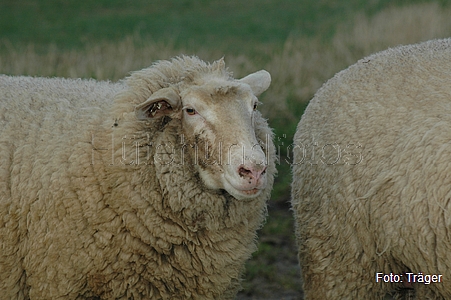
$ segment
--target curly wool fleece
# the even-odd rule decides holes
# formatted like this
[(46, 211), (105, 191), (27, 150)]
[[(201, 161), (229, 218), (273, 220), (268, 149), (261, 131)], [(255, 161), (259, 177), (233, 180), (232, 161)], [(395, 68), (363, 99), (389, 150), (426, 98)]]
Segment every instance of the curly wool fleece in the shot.
[[(450, 178), (451, 71), (451, 38), (394, 48), (366, 57), (329, 80), (315, 95), (301, 119), (295, 136), (296, 152), (294, 158), (292, 192), (292, 204), (296, 220), (300, 262), (306, 299), (382, 299), (388, 294), (413, 286), (417, 299), (451, 299), (451, 285), (445, 283), (451, 276)], [(414, 282), (419, 275), (442, 276), (443, 281), (434, 283)], [(384, 282), (378, 274), (394, 278)]]

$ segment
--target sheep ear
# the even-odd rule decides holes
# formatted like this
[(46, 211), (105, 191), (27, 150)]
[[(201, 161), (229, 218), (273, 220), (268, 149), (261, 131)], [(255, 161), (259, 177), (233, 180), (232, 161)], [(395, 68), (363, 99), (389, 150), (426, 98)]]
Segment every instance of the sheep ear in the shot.
[(171, 88), (164, 88), (155, 92), (144, 102), (140, 104), (135, 107), (135, 112), (137, 119), (142, 120), (147, 120), (160, 117), (169, 115), (177, 111), (180, 106), (181, 100), (180, 96)]
[(258, 96), (262, 93), (267, 90), (271, 82), (271, 78), (270, 73), (264, 70), (260, 70), (245, 77), (239, 80), (241, 82), (248, 84), (251, 88), (255, 96)]

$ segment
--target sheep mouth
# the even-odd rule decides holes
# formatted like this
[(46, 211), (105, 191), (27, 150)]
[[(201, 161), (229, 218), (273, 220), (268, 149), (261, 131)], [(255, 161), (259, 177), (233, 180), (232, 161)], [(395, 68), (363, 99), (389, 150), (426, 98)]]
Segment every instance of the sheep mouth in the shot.
[(228, 193), (232, 195), (234, 197), (239, 200), (252, 199), (260, 195), (260, 194), (263, 190), (263, 188), (242, 189), (241, 189), (234, 187), (233, 187), (231, 191), (230, 188), (226, 189)]
[(246, 181), (241, 180), (231, 176), (227, 176), (227, 172), (223, 178), (223, 188), (231, 195), (238, 200), (242, 200), (251, 199), (255, 198), (260, 195), (262, 191), (266, 188), (266, 180), (257, 183), (251, 184)]
[(260, 190), (262, 189), (253, 188), (255, 189), (247, 190), (241, 190), (240, 189), (241, 193), (248, 195), (254, 195), (262, 191)]

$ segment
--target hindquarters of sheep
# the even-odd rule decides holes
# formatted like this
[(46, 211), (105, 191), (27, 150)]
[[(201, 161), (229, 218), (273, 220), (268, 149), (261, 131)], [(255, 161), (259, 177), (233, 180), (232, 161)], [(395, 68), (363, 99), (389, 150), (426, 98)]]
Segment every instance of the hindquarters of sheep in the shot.
[[(409, 288), (420, 299), (451, 299), (451, 289), (445, 278), (451, 278), (451, 245), (449, 208), (451, 191), (449, 182), (451, 149), (450, 145), (451, 103), (451, 38), (389, 49), (362, 59), (347, 69), (338, 73), (319, 90), (311, 101), (299, 123), (294, 140), (295, 149), (293, 172), (292, 205), (296, 222), (296, 231), (300, 263), (306, 299), (382, 299), (387, 295), (395, 295)], [(316, 156), (301, 149), (315, 149)]]

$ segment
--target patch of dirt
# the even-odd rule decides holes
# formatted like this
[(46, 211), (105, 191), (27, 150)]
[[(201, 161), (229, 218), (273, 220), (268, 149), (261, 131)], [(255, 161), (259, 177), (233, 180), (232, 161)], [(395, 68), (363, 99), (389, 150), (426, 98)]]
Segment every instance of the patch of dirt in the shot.
[(245, 278), (243, 284), (244, 290), (237, 295), (236, 299), (241, 300), (298, 300), (303, 299), (303, 294), (301, 288), (300, 270), (297, 257), (297, 247), (295, 241), (293, 216), (287, 201), (279, 201), (269, 206), (269, 213), (266, 224), (259, 233), (259, 249), (247, 264)]

